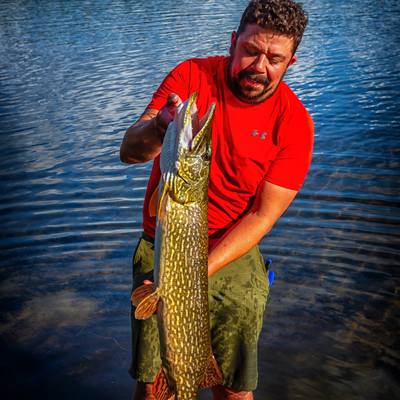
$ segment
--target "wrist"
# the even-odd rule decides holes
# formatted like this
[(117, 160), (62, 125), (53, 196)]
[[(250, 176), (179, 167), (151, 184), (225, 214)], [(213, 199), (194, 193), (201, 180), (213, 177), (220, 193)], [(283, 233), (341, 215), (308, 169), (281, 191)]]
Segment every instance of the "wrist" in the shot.
[(209, 254), (208, 261), (208, 277), (209, 277), (219, 270), (219, 269), (223, 267), (224, 265), (222, 262), (217, 260), (217, 255), (215, 252), (211, 251)]

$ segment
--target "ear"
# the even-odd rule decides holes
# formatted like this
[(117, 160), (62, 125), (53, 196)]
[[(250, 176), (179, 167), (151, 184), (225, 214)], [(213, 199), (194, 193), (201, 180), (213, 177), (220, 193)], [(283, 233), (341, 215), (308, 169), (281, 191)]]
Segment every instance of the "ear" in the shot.
[(297, 61), (297, 57), (298, 56), (294, 55), (293, 56), (289, 62), (288, 67), (293, 64)]
[(236, 43), (237, 35), (236, 31), (233, 31), (231, 35), (231, 44), (229, 52), (231, 56), (232, 54), (232, 52), (235, 47)]

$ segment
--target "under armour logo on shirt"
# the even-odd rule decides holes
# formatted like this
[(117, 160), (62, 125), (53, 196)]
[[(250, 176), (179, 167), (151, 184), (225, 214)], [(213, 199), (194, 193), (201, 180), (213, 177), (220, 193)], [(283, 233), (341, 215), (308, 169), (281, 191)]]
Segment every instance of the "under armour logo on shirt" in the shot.
[[(258, 130), (255, 129), (252, 134), (253, 137), (255, 137), (259, 135)], [(267, 134), (266, 132), (263, 132), (260, 137), (261, 139), (265, 139), (265, 138)]]

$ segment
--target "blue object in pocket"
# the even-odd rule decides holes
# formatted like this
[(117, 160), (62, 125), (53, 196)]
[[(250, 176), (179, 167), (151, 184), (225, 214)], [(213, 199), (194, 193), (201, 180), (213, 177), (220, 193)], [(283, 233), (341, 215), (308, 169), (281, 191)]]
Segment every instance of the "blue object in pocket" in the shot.
[(272, 264), (272, 260), (271, 259), (267, 259), (265, 266), (267, 273), (269, 281), (269, 285), (271, 288), (274, 278), (274, 273), (271, 269)]

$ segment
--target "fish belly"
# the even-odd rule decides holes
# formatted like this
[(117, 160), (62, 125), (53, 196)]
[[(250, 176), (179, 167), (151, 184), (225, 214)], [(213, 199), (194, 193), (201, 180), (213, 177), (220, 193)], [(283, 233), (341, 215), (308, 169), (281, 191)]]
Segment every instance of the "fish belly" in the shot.
[(208, 238), (207, 203), (203, 202), (190, 205), (181, 205), (169, 199), (163, 217), (159, 222), (158, 228), (163, 239), (160, 243), (156, 243), (159, 256), (159, 269), (158, 288), (160, 296), (160, 302), (157, 310), (159, 322), (162, 363), (171, 386), (175, 387), (178, 399), (195, 399), (198, 387), (202, 381), (210, 356), (211, 349), (209, 321), (208, 288)]

